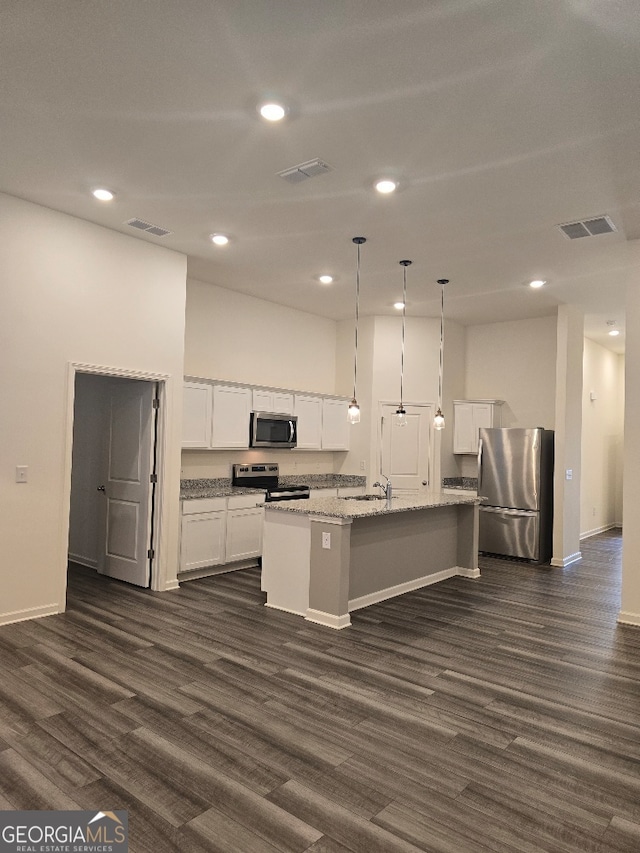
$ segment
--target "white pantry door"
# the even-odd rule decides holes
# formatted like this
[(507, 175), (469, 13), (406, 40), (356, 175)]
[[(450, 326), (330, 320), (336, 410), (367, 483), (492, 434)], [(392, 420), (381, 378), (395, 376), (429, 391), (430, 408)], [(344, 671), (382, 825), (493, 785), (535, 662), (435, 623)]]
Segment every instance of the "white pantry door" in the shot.
[(109, 384), (106, 480), (97, 489), (105, 493), (105, 511), (102, 515), (103, 523), (103, 559), (102, 573), (138, 586), (148, 587), (150, 579), (150, 561), (149, 552), (151, 535), (152, 491), (151, 480), (155, 434), (155, 419), (153, 405), (155, 386), (153, 382), (133, 380), (115, 380)]
[(407, 416), (407, 423), (403, 426), (399, 426), (394, 416), (397, 406), (384, 404), (382, 408), (381, 435), (381, 472), (390, 479), (395, 493), (416, 493), (427, 490), (427, 486), (422, 484), (429, 481), (430, 427), (433, 416), (433, 406), (405, 405)]

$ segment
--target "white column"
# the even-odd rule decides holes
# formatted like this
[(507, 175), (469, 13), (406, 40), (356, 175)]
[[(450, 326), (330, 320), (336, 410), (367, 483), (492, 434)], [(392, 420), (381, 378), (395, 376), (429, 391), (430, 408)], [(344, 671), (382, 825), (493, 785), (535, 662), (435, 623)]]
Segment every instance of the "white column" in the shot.
[(574, 306), (562, 305), (558, 309), (556, 369), (555, 454), (553, 547), (552, 565), (559, 567), (566, 566), (580, 559), (580, 500), (582, 405), (584, 323), (583, 313)]

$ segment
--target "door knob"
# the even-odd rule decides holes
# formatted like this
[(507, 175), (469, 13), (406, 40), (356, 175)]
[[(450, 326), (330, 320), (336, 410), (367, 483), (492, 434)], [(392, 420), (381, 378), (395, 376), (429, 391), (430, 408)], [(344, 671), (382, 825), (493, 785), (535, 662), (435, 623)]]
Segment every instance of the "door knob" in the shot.
[(97, 487), (97, 491), (99, 491), (105, 493), (106, 491), (105, 486), (103, 485), (101, 485)]

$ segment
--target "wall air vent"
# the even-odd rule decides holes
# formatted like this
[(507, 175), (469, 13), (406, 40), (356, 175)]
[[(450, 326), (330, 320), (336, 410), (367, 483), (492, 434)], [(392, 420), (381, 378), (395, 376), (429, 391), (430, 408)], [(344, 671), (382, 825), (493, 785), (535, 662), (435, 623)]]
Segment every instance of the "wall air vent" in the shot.
[(333, 170), (330, 166), (317, 158), (312, 160), (284, 170), (276, 174), (290, 183), (295, 184), (299, 183), (313, 177), (324, 174)]
[(124, 224), (136, 229), (146, 232), (158, 237), (163, 237), (173, 233), (168, 230), (136, 218), (132, 219), (127, 221)]
[(558, 229), (569, 239), (577, 239), (583, 237), (587, 237), (596, 236), (602, 234), (612, 233), (617, 231), (616, 227), (608, 216), (603, 215), (594, 218), (558, 225)]

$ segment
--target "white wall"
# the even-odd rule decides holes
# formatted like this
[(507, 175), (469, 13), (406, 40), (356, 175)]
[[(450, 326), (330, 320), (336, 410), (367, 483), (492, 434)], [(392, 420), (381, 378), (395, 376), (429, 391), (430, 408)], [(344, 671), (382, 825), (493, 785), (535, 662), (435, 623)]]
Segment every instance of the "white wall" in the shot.
[[(176, 577), (178, 552), (180, 433), (183, 364), (186, 257), (154, 245), (6, 195), (0, 195), (0, 267), (3, 276), (0, 291), (0, 339), (3, 343), (4, 366), (0, 374), (0, 388), (3, 412), (0, 422), (0, 513), (0, 562), (1, 566), (0, 623), (58, 611), (64, 607), (68, 534), (71, 454), (70, 363), (75, 362), (168, 375), (166, 402), (166, 448), (159, 546), (162, 555), (157, 574), (162, 583)], [(29, 465), (29, 483), (15, 484), (15, 465)]]
[(556, 358), (556, 316), (535, 319), (470, 326), (466, 328), (465, 399), (500, 399), (505, 401), (502, 410), (503, 427), (535, 427), (554, 428), (555, 420)]
[(640, 504), (640, 283), (640, 246), (629, 247), (636, 260), (634, 279), (630, 279), (627, 285), (625, 320), (626, 329), (624, 446), (623, 523), (624, 544), (623, 548), (622, 591), (619, 621), (640, 625), (640, 525), (638, 521), (638, 508)]
[(250, 384), (329, 394), (335, 394), (336, 337), (337, 325), (334, 321), (205, 283), (189, 279), (187, 285), (185, 332), (185, 374)]
[[(336, 322), (189, 278), (187, 285), (185, 335), (185, 374), (194, 376), (301, 391), (336, 394)], [(238, 462), (278, 462), (282, 476), (300, 473), (333, 473), (342, 463), (347, 453), (285, 451), (264, 449), (239, 451), (202, 451), (186, 450), (182, 452), (181, 475), (183, 479), (230, 477), (232, 464)]]
[[(376, 316), (360, 318), (357, 395), (362, 411), (362, 422), (352, 428), (352, 448), (341, 470), (351, 473), (364, 473), (359, 464), (363, 461), (370, 483), (379, 477), (379, 460), (377, 456), (379, 405), (381, 401), (399, 403), (401, 362), (401, 317)], [(406, 325), (403, 395), (405, 403), (427, 402), (436, 405), (438, 393), (440, 319), (407, 317)], [(432, 435), (436, 460), (442, 455), (442, 475), (458, 473), (451, 451), (453, 423), (451, 399), (461, 395), (464, 384), (464, 329), (456, 323), (446, 323), (445, 345), (443, 405), (447, 426), (443, 433)], [(349, 396), (353, 393), (353, 321), (340, 322), (338, 332), (337, 391)], [(439, 475), (434, 473), (434, 479), (439, 485)]]
[(620, 517), (616, 512), (616, 499), (619, 487), (617, 481), (622, 441), (624, 411), (620, 393), (620, 363), (621, 357), (590, 340), (585, 338), (583, 360), (582, 428), (580, 532), (581, 538), (612, 527)]
[(575, 306), (561, 305), (558, 309), (557, 336), (554, 499), (553, 552), (551, 564), (558, 567), (566, 566), (580, 558), (580, 506), (581, 482), (582, 403), (584, 330), (584, 316)]

